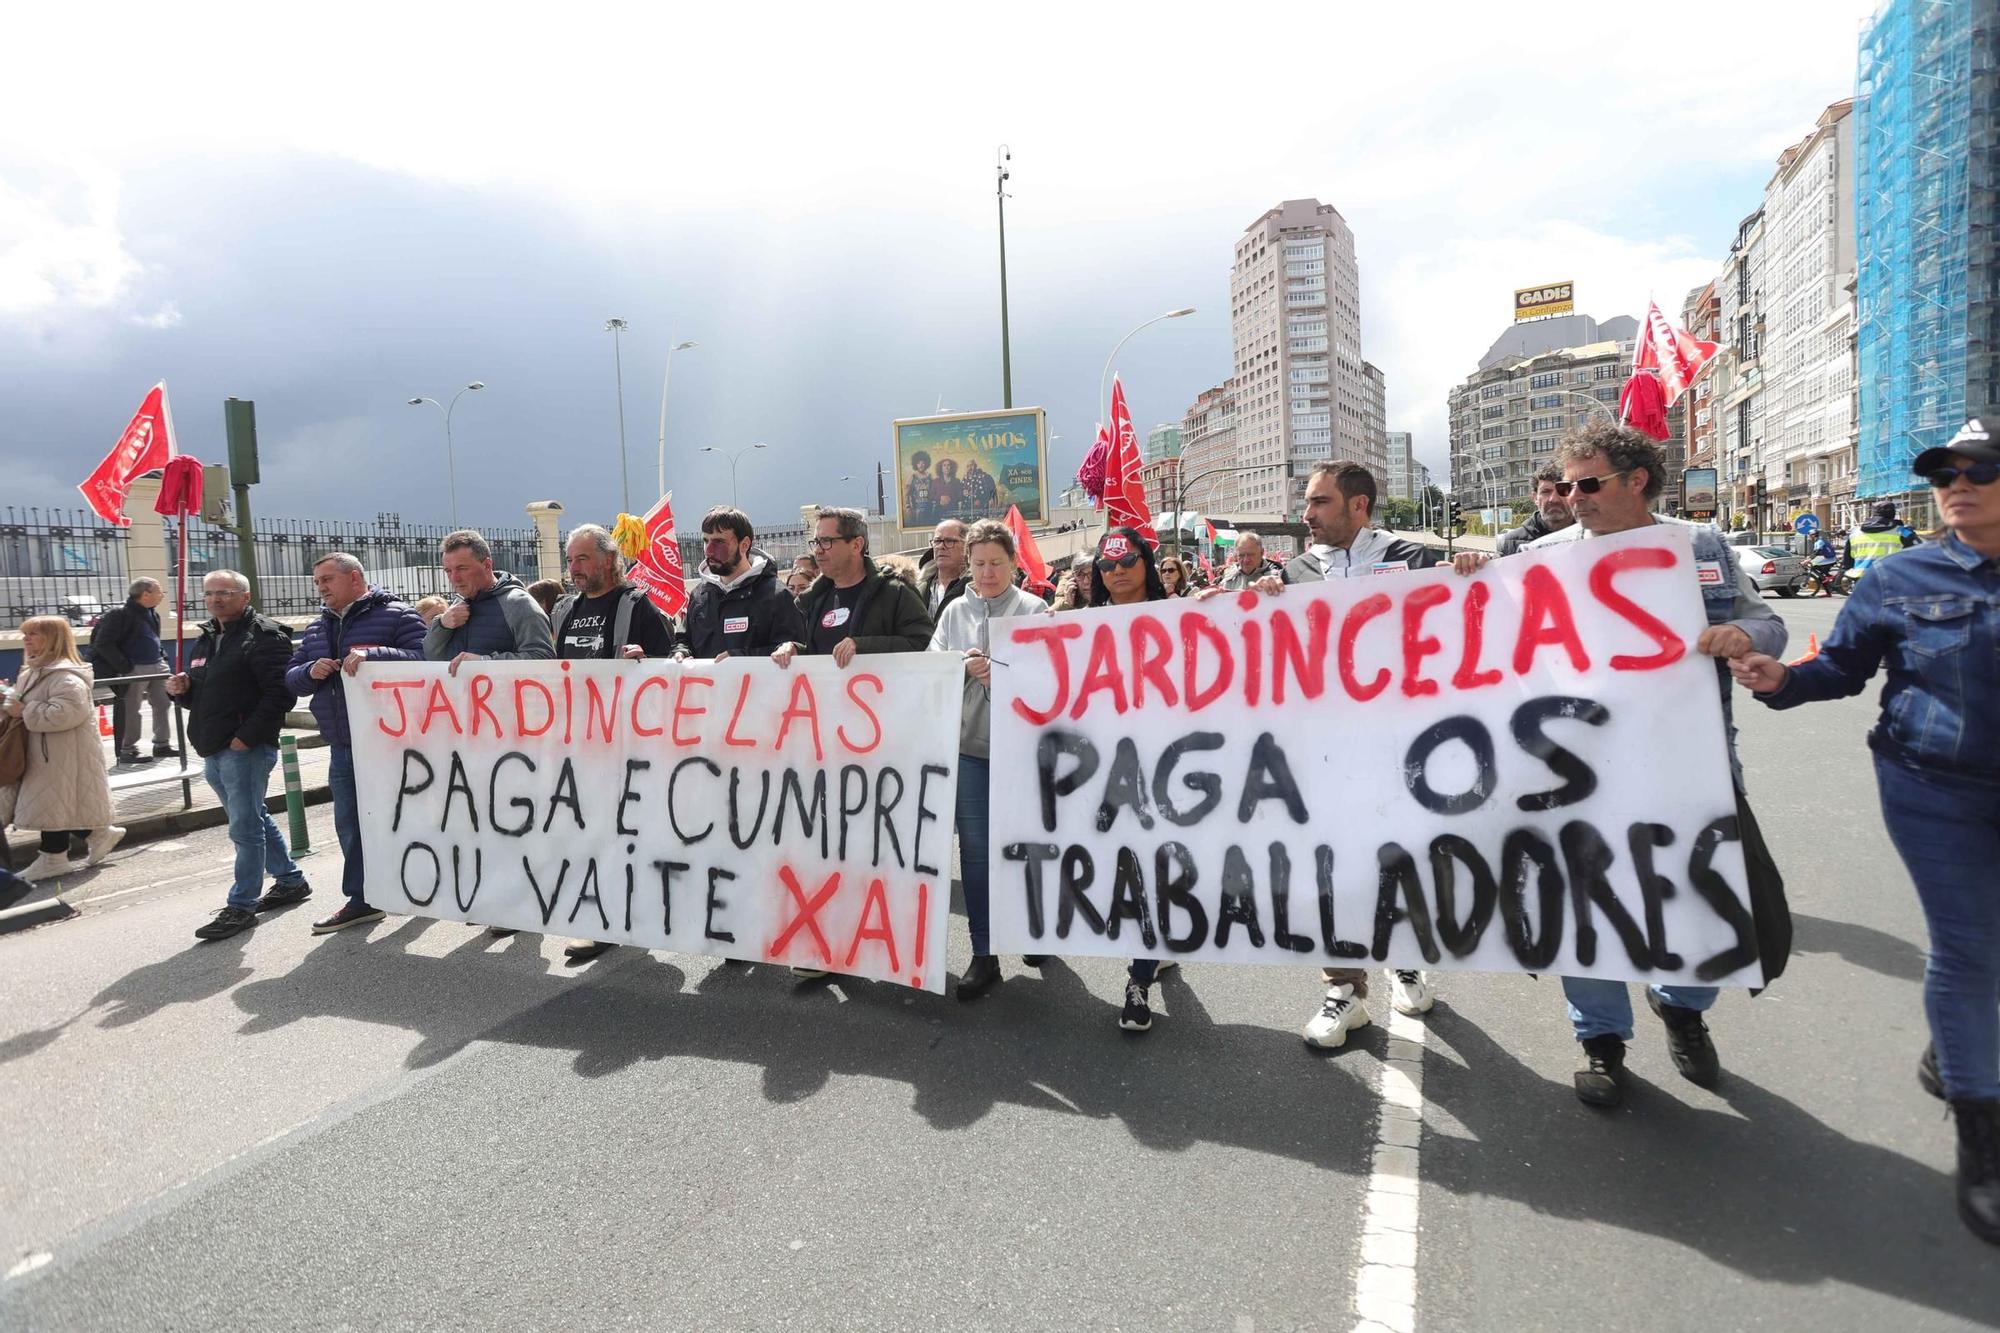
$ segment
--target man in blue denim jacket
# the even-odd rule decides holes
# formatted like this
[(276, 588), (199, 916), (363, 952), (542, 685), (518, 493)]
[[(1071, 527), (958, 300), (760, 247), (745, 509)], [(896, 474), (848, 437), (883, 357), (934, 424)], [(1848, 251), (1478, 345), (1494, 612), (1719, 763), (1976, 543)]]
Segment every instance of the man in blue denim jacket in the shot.
[(1857, 694), (1884, 664), (1888, 672), (1877, 723), (1870, 735), (1885, 823), (1918, 891), (1931, 943), (1923, 996), (1933, 1041), (1918, 1064), (1924, 1090), (1950, 1100), (1959, 1135), (1958, 1205), (1968, 1229), (2000, 1246), (2000, 890), (1995, 868), (2000, 865), (2000, 699), (2000, 411), (1967, 422), (1949, 444), (1920, 453), (1912, 468), (1929, 481), (1948, 536), (1879, 561), (1857, 587), (1817, 658), (1789, 667), (1770, 656), (1753, 655), (1731, 664), (1736, 678), (1774, 709)]
[[(1736, 752), (1729, 672), (1723, 661), (1757, 653), (1776, 656), (1787, 642), (1787, 628), (1747, 578), (1714, 528), (1689, 524), (1708, 627), (1696, 642), (1697, 650), (1716, 659), (1738, 817), (1762, 964), (1767, 982), (1783, 970), (1790, 934), (1781, 885), (1743, 795), (1743, 776)], [(1659, 449), (1641, 433), (1600, 419), (1566, 437), (1556, 456), (1566, 479), (1556, 487), (1570, 502), (1577, 524), (1531, 543), (1532, 550), (1662, 522), (1649, 508), (1664, 487), (1665, 465)], [(1623, 1101), (1625, 1043), (1633, 1037), (1632, 1005), (1625, 982), (1565, 976), (1562, 981), (1573, 1029), (1589, 1063), (1573, 1077), (1576, 1095), (1587, 1104), (1609, 1108)], [(1702, 1015), (1715, 1004), (1720, 992), (1714, 987), (1655, 985), (1648, 990), (1648, 1002), (1665, 1026), (1670, 1055), (1682, 1076), (1706, 1088), (1720, 1079), (1719, 1060)]]

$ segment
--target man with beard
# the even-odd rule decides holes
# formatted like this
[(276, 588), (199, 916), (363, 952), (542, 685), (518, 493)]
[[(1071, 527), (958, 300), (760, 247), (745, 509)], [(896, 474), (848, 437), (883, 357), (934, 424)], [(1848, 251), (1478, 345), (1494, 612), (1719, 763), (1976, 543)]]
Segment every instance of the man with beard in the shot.
[(1522, 525), (1500, 534), (1496, 542), (1496, 555), (1505, 557), (1514, 554), (1521, 548), (1552, 533), (1573, 526), (1575, 519), (1568, 496), (1557, 493), (1564, 474), (1560, 466), (1552, 462), (1543, 466), (1535, 475), (1535, 510)]
[(778, 571), (769, 557), (753, 549), (754, 532), (748, 516), (733, 507), (716, 506), (702, 518), (703, 564), (699, 581), (690, 592), (685, 615), (684, 656), (720, 660), (732, 654), (768, 655), (781, 643), (803, 640), (804, 626), (796, 601), (779, 580)]

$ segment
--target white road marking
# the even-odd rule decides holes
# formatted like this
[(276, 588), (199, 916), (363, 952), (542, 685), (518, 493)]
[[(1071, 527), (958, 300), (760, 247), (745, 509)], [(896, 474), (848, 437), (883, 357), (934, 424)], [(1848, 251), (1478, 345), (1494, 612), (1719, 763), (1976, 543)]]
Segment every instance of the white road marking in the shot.
[(1419, 1190), (1418, 1154), (1422, 1127), (1422, 1061), (1426, 1032), (1423, 1020), (1390, 1011), (1388, 1058), (1382, 1067), (1377, 1137), (1364, 1206), (1361, 1261), (1356, 1290), (1357, 1333), (1413, 1333)]

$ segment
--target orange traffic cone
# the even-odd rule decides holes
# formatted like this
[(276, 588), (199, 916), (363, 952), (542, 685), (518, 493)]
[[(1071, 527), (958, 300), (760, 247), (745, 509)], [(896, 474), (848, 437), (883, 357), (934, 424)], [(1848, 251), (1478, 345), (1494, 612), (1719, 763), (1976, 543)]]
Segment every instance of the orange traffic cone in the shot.
[(1819, 647), (1817, 641), (1816, 633), (1809, 633), (1809, 638), (1806, 653), (1790, 661), (1789, 665), (1798, 665), (1815, 659), (1819, 654)]
[(108, 708), (101, 705), (97, 709), (97, 715), (98, 733), (101, 738), (109, 738), (115, 735)]

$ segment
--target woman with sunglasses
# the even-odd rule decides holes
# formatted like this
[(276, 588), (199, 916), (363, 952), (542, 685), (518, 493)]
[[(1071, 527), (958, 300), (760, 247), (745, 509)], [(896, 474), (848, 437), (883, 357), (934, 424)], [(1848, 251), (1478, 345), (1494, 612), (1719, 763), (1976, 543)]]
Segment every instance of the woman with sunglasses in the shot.
[(1877, 724), (1869, 735), (1885, 824), (1916, 886), (1932, 945), (1925, 977), (1925, 1006), (1933, 1040), (1919, 1063), (1919, 1084), (1949, 1102), (1958, 1126), (1958, 1207), (1964, 1223), (1981, 1239), (2000, 1246), (2000, 891), (1995, 878), (2000, 855), (2000, 566), (2000, 410), (1970, 421), (1947, 445), (1919, 453), (1913, 470), (1930, 482), (1947, 536), (1878, 560), (1853, 593), (1817, 657), (1792, 666), (1756, 653), (1730, 664), (1734, 677), (1773, 709), (1858, 694), (1881, 666), (1888, 673)]
[[(1121, 527), (1109, 530), (1100, 541), (1088, 572), (1088, 607), (1123, 606), (1168, 598), (1152, 549), (1135, 528)], [(1138, 1033), (1151, 1029), (1150, 988), (1161, 969), (1178, 965), (1153, 959), (1136, 959), (1129, 964), (1126, 997), (1118, 1022), (1121, 1029)]]
[(1157, 562), (1163, 588), (1168, 598), (1189, 596), (1190, 587), (1185, 565), (1181, 557), (1174, 555), (1159, 557)]
[[(955, 818), (959, 846), (961, 878), (974, 957), (954, 990), (959, 1001), (975, 999), (1002, 980), (998, 959), (989, 951), (989, 855), (991, 660), (991, 619), (1051, 613), (1041, 599), (1015, 586), (1016, 550), (1013, 535), (1003, 522), (982, 519), (963, 534), (969, 578), (963, 593), (944, 608), (930, 642), (930, 651), (958, 652), (965, 660), (960, 759)], [(1045, 959), (1031, 955), (1023, 961), (1038, 967)]]

